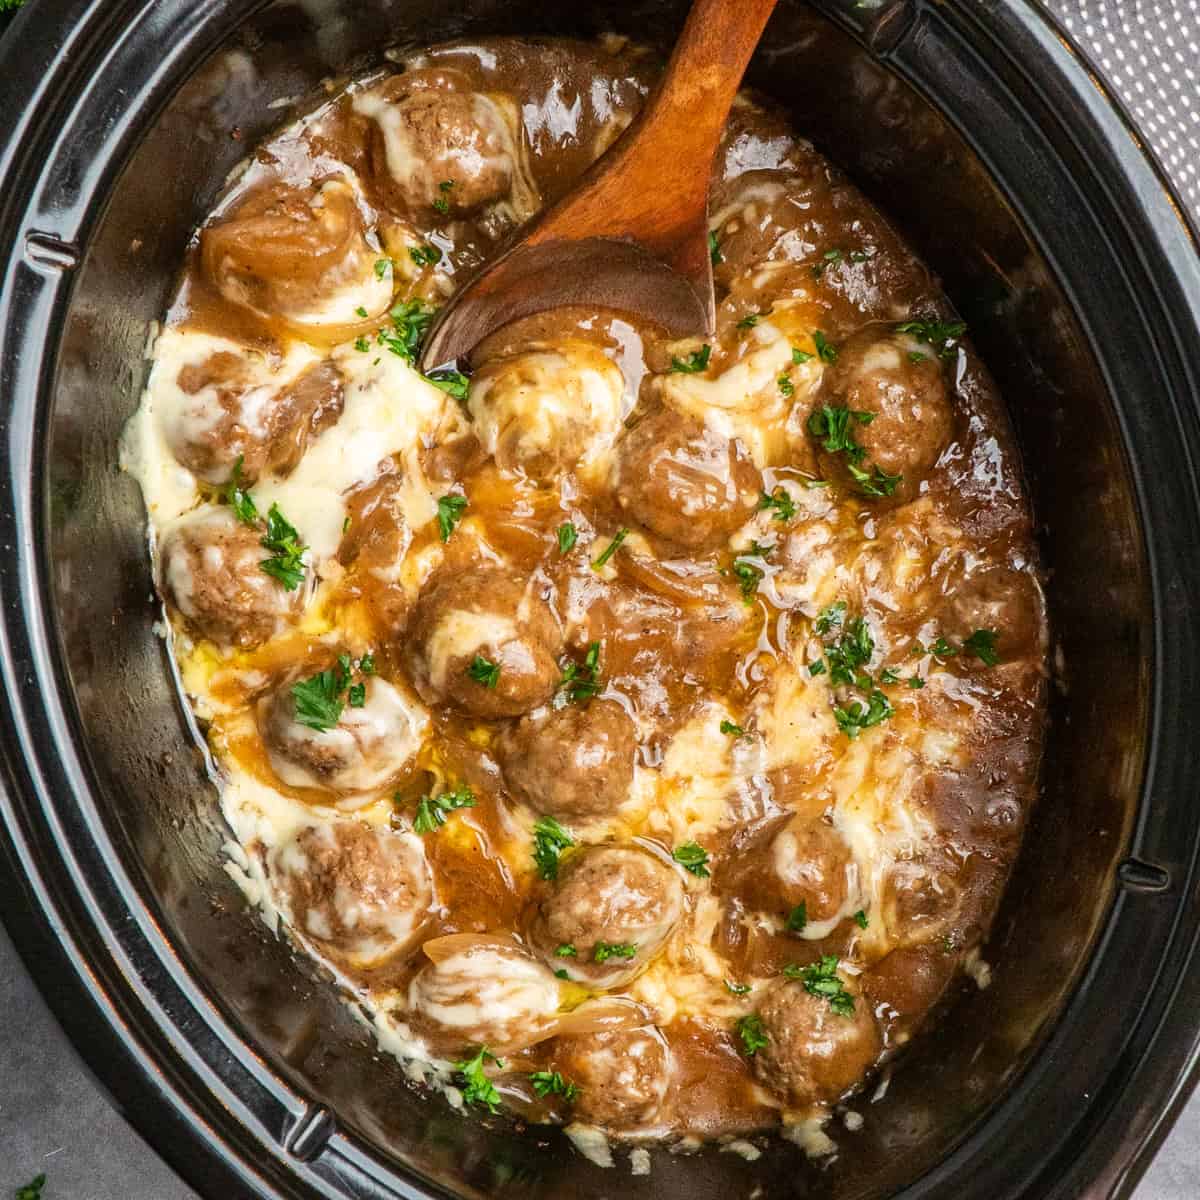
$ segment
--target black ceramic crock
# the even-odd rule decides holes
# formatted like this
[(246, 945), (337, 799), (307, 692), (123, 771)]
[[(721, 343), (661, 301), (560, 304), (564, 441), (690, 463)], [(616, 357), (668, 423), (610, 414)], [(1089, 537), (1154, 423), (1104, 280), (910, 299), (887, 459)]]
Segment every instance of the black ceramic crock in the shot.
[(832, 1130), (841, 1152), (819, 1170), (782, 1142), (753, 1162), (711, 1148), (691, 1155), (656, 1153), (649, 1177), (599, 1169), (578, 1156), (559, 1133), (463, 1118), (414, 1092), (331, 990), (253, 920), (219, 864), (223, 830), (155, 625), (139, 491), (117, 468), (116, 440), (145, 380), (144, 350), (189, 235), (237, 159), (325, 78), (377, 63), (385, 47), (482, 34), (619, 32), (667, 43), (681, 16), (666, 0), (40, 0), (19, 16), (0, 53), (0, 751), (0, 911), (61, 1020), (130, 1118), (202, 1195), (225, 1198), (517, 1195), (530, 1198), (787, 1197), (1001, 1200), (1125, 1196), (1189, 1089), (1200, 1024), (1198, 838), (1200, 499), (1197, 494), (1200, 264), (1181, 209), (1131, 129), (1046, 17), (1022, 0), (782, 3), (751, 71), (751, 81), (793, 109), (798, 125), (890, 213), (942, 277), (1009, 401), (1020, 438), (1047, 564), (1057, 670), (1042, 797), (987, 953), (996, 982), (964, 994), (873, 1103), (861, 1100), (862, 1131)]

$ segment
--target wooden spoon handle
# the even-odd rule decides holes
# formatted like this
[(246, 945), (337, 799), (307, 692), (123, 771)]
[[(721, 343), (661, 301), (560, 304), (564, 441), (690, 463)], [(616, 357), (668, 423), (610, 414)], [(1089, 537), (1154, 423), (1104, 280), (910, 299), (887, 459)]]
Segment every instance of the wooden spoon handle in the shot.
[(707, 194), (713, 159), (731, 104), (776, 0), (695, 0), (659, 85), (636, 120), (563, 201), (544, 214), (526, 239), (530, 245), (560, 238), (630, 237), (690, 279), (707, 278), (707, 261), (697, 246), (697, 222), (706, 222)]

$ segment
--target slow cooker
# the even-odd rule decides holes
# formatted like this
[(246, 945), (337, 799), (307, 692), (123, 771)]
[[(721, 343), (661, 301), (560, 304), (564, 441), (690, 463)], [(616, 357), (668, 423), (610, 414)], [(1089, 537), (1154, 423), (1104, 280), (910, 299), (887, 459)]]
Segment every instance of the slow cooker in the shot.
[(223, 866), (217, 801), (158, 631), (138, 488), (117, 466), (117, 438), (144, 385), (146, 346), (191, 232), (247, 149), (330, 79), (374, 65), (392, 47), (496, 33), (589, 35), (612, 30), (666, 46), (683, 14), (672, 0), (352, 0), (42, 0), (19, 16), (0, 54), (0, 649), (4, 918), (65, 1027), (132, 1121), (199, 1192), (216, 1197), (638, 1196), (1035, 1199), (1126, 1196), (1190, 1088), (1200, 1032), (1200, 902), (1193, 710), (1200, 687), (1200, 258), (1179, 204), (1127, 121), (1044, 13), (1021, 0), (784, 0), (771, 22), (748, 81), (791, 108), (796, 124), (886, 210), (941, 276), (1012, 409), (1039, 522), (1053, 630), (1053, 703), (1041, 798), (987, 953), (995, 982), (964, 993), (860, 1108), (866, 1122), (821, 1166), (782, 1141), (753, 1162), (715, 1147), (655, 1152), (648, 1176), (609, 1173), (577, 1155), (558, 1131), (463, 1117), (413, 1089), (331, 987), (250, 917)]

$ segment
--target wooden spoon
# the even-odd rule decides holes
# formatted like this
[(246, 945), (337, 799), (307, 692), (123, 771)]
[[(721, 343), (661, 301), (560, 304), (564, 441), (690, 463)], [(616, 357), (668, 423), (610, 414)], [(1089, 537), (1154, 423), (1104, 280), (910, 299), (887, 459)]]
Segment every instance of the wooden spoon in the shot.
[(463, 358), (490, 333), (517, 319), (562, 306), (587, 306), (630, 312), (661, 325), (677, 336), (712, 333), (716, 322), (707, 219), (708, 186), (718, 142), (741, 79), (776, 0), (695, 0), (659, 85), (631, 125), (583, 176), (573, 191), (522, 227), (516, 242), (486, 266), (443, 308), (426, 342), (420, 363), (425, 370)]

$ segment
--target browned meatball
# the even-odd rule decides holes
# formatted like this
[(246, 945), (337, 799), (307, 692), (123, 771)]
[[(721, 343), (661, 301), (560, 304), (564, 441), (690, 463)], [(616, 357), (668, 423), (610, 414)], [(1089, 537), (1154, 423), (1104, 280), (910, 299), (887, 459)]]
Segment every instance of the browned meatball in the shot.
[(803, 930), (810, 936), (825, 936), (847, 913), (847, 899), (857, 899), (857, 869), (846, 841), (826, 819), (797, 814), (773, 826), (732, 862), (733, 887), (751, 908), (786, 916), (803, 904), (806, 923)]
[(562, 644), (561, 631), (535, 580), (525, 580), (502, 567), (482, 567), (468, 574), (446, 574), (427, 585), (417, 602), (404, 655), (417, 690), (428, 703), (450, 703), (480, 718), (516, 717), (550, 700), (561, 674), (554, 658)]
[(344, 704), (335, 726), (318, 730), (300, 720), (294, 679), (258, 702), (257, 722), (272, 767), (283, 782), (291, 787), (319, 789), (342, 794), (358, 794), (377, 790), (397, 779), (409, 766), (420, 745), (427, 721), (424, 711), (410, 701), (395, 687), (378, 676), (363, 681), (362, 704)]
[(160, 571), (164, 598), (179, 612), (194, 633), (225, 647), (252, 648), (270, 639), (299, 618), (309, 593), (305, 583), (290, 591), (260, 567), (269, 554), (262, 546), (262, 530), (239, 523), (230, 509), (209, 506), (196, 510), (173, 525), (164, 536), (160, 548)]
[(268, 868), (293, 929), (332, 957), (355, 966), (368, 966), (407, 947), (423, 923), (433, 901), (431, 878), (421, 839), (414, 834), (377, 829), (360, 822), (345, 820), (309, 825), (274, 851)]
[(599, 988), (612, 988), (628, 982), (644, 968), (667, 940), (683, 912), (683, 887), (678, 874), (648, 851), (634, 846), (594, 846), (583, 848), (563, 863), (557, 881), (548, 888), (530, 919), (530, 944), (557, 969), (564, 969), (571, 978)]
[[(1018, 567), (1005, 563), (989, 563), (966, 559), (966, 568), (961, 579), (954, 582), (951, 592), (950, 611), (942, 621), (948, 637), (964, 641), (977, 630), (989, 630), (995, 632), (994, 653), (1000, 662), (1009, 662), (1029, 656), (1041, 657), (1044, 653), (1044, 601), (1035, 577), (1027, 564)], [(964, 661), (979, 666), (979, 659), (969, 652)]]
[(639, 1028), (604, 1031), (556, 1039), (552, 1064), (564, 1077), (580, 1089), (571, 1110), (575, 1119), (611, 1129), (627, 1129), (645, 1126), (654, 1121), (663, 1103), (670, 1083), (671, 1057), (669, 1046), (660, 1031), (654, 1025)]
[(276, 391), (249, 376), (245, 359), (221, 350), (200, 363), (186, 366), (178, 374), (178, 387), (191, 400), (170, 413), (163, 432), (176, 459), (201, 479), (217, 485), (227, 482), (240, 460), (240, 481), (252, 485), (266, 470), (285, 476), (298, 465), (309, 441), (338, 419), (344, 402), (341, 373), (328, 361), (306, 370), (287, 386)]
[(751, 1061), (757, 1078), (793, 1108), (835, 1101), (857, 1084), (876, 1061), (882, 1049), (881, 1035), (869, 1005), (854, 985), (840, 981), (853, 1002), (853, 1012), (848, 1015), (836, 1011), (828, 996), (810, 993), (802, 980), (781, 980), (771, 986), (759, 1010), (768, 1045), (757, 1050)]
[(761, 476), (739, 442), (726, 438), (694, 418), (664, 405), (645, 414), (623, 435), (618, 444), (616, 494), (622, 509), (652, 532), (682, 547), (710, 550), (722, 544), (754, 513), (761, 491)]
[(956, 926), (963, 904), (962, 893), (951, 864), (934, 855), (917, 859), (899, 861), (892, 866), (885, 879), (882, 900), (882, 914), (890, 942), (897, 947), (916, 946), (945, 936)]
[(583, 819), (610, 815), (627, 799), (633, 776), (637, 733), (633, 722), (619, 702), (605, 699), (593, 699), (584, 703), (570, 704), (540, 717), (527, 717), (500, 741), (501, 763), (508, 788), (537, 812), (565, 819)]
[(371, 119), (368, 147), (373, 181), (381, 196), (393, 209), (423, 217), (468, 213), (509, 193), (513, 180), (512, 139), (496, 101), (466, 88), (465, 80), (451, 72), (417, 72), (397, 76), (357, 100), (356, 109)]
[(200, 232), (200, 254), (204, 273), (225, 299), (265, 313), (306, 320), (336, 293), (346, 293), (341, 309), (327, 318), (335, 322), (355, 322), (355, 309), (364, 306), (375, 315), (391, 302), (391, 281), (377, 278), (373, 265), (380, 255), (366, 242), (364, 223), (353, 188), (343, 180), (336, 179), (303, 187), (276, 182), (252, 190), (234, 209)]
[(391, 640), (404, 632), (409, 618), (410, 598), (401, 578), (399, 568), (413, 540), (404, 512), (404, 480), (399, 474), (392, 472), (383, 475), (347, 495), (347, 524), (338, 549), (338, 562), (354, 571), (343, 585), (344, 594), (363, 598), (381, 638)]
[[(837, 360), (826, 368), (808, 427), (821, 444), (842, 441), (828, 428), (829, 417), (824, 408), (850, 411), (845, 421), (847, 434), (860, 451), (837, 450), (833, 454), (834, 461), (849, 470), (848, 463), (867, 478), (852, 474), (858, 488), (872, 495), (883, 493), (911, 499), (953, 437), (954, 420), (941, 362), (932, 347), (896, 330), (894, 326), (871, 325), (839, 344)], [(901, 477), (900, 482), (888, 482), (882, 477)]]

